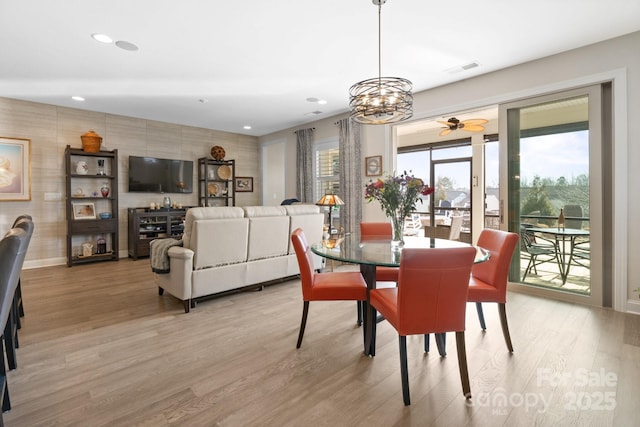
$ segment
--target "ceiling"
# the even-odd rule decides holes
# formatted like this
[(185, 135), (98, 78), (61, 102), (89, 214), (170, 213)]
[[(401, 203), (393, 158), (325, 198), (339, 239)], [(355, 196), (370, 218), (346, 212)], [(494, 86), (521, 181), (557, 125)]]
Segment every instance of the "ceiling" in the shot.
[[(348, 88), (358, 81), (378, 76), (377, 7), (369, 0), (206, 1), (202, 0), (63, 0), (0, 0), (0, 96), (257, 136), (297, 126), (348, 111)], [(420, 0), (389, 0), (382, 8), (382, 74), (410, 79), (416, 92), (640, 30), (640, 2), (636, 0), (548, 0), (511, 2), (506, 0), (439, 2)], [(114, 40), (134, 43), (139, 49), (135, 52), (93, 40), (91, 34), (104, 33)], [(326, 100), (325, 106), (309, 101), (308, 97)], [(73, 95), (85, 97), (83, 102), (70, 100)], [(479, 65), (464, 71), (463, 67), (473, 62)]]

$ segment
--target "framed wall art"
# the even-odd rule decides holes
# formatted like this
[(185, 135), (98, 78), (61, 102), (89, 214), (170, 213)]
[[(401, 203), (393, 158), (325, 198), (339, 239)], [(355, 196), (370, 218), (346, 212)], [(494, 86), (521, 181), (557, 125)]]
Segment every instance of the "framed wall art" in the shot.
[(94, 203), (90, 202), (85, 202), (81, 203), (72, 203), (73, 207), (73, 219), (75, 220), (92, 219), (96, 219), (95, 208)]
[(378, 176), (382, 174), (382, 155), (377, 156), (365, 157), (365, 172), (366, 176)]
[(0, 201), (27, 201), (31, 200), (30, 148), (30, 139), (25, 139), (4, 137), (0, 137)]
[(253, 192), (253, 177), (235, 177), (234, 186), (236, 192)]

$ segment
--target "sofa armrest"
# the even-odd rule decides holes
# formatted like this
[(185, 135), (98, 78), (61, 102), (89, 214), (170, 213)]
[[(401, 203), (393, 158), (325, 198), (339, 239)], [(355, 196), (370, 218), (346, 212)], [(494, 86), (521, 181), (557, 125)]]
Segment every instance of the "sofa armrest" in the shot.
[(193, 262), (194, 252), (188, 248), (173, 246), (168, 251), (170, 270), (168, 274), (154, 274), (155, 280), (157, 285), (172, 295), (184, 301), (192, 299), (192, 282)]

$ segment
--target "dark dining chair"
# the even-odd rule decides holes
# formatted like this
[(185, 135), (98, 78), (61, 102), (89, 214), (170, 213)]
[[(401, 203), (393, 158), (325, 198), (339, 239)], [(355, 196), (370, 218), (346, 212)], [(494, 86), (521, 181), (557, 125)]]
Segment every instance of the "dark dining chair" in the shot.
[(512, 256), (518, 243), (518, 234), (499, 230), (483, 229), (480, 234), (477, 245), (489, 251), (490, 257), (487, 261), (473, 265), (469, 282), (468, 302), (475, 302), (481, 328), (486, 331), (486, 326), (481, 303), (492, 302), (497, 303), (504, 337), (509, 352), (513, 352), (513, 347), (509, 331), (506, 313), (506, 296), (508, 275)]
[[(26, 232), (20, 228), (12, 228), (4, 237), (0, 242), (0, 326), (4, 332), (13, 306), (13, 298), (24, 260), (26, 249), (25, 241), (26, 237)], [(2, 361), (0, 361), (0, 389), (2, 404), (2, 412), (8, 411), (11, 407), (9, 396), (5, 363), (5, 352), (2, 352)]]
[[(12, 228), (19, 226), (24, 229), (28, 232), (27, 245), (28, 247), (33, 231), (33, 220), (31, 215), (26, 214), (22, 214), (15, 219)], [(18, 317), (17, 322), (18, 330), (21, 326), (21, 322), (19, 318), (24, 317), (24, 308), (21, 289), (21, 282), (19, 279), (18, 284), (16, 291), (15, 299), (15, 303), (17, 306), (19, 316)], [(31, 225), (30, 227), (25, 224), (31, 221)]]
[[(19, 346), (18, 330), (21, 326), (20, 317), (20, 311), (22, 304), (20, 272), (17, 279), (10, 312), (5, 326), (3, 335), (8, 367), (12, 370), (17, 368), (17, 361), (16, 350)], [(19, 253), (22, 258), (21, 269), (27, 252), (34, 228), (34, 224), (30, 216), (26, 215), (22, 215), (15, 220), (13, 229), (21, 229), (25, 232), (24, 236), (21, 240), (22, 247), (20, 248)]]
[(292, 232), (291, 237), (299, 267), (302, 288), (303, 304), (303, 313), (296, 348), (300, 348), (303, 338), (306, 325), (310, 301), (323, 301), (354, 300), (360, 302), (367, 301), (367, 286), (362, 275), (359, 271), (349, 272), (333, 272), (319, 273), (314, 270), (311, 250), (304, 233), (300, 227)]
[(398, 331), (402, 386), (404, 405), (410, 405), (410, 399), (406, 342), (406, 335), (425, 334), (442, 334), (452, 331), (456, 333), (458, 360), (463, 392), (466, 398), (471, 398), (464, 337), (466, 308), (470, 274), (476, 253), (476, 249), (472, 246), (453, 248), (403, 249), (399, 270), (398, 287), (370, 290), (370, 303)]

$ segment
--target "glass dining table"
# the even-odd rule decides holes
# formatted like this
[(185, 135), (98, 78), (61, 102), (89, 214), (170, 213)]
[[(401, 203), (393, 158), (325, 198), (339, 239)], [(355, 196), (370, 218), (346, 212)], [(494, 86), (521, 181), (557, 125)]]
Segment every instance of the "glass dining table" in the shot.
[[(369, 356), (375, 356), (376, 316), (376, 311), (369, 303), (369, 291), (376, 288), (376, 267), (380, 266), (393, 267), (400, 267), (402, 248), (392, 247), (390, 239), (361, 239), (360, 234), (354, 233), (337, 238), (330, 239), (315, 243), (311, 245), (311, 252), (328, 259), (358, 265), (367, 285), (367, 299), (363, 313), (364, 341), (364, 353)], [(443, 239), (414, 236), (405, 236), (403, 248), (449, 248), (470, 246), (466, 243)], [(483, 248), (477, 247), (475, 263), (482, 262), (489, 259), (489, 252)]]

